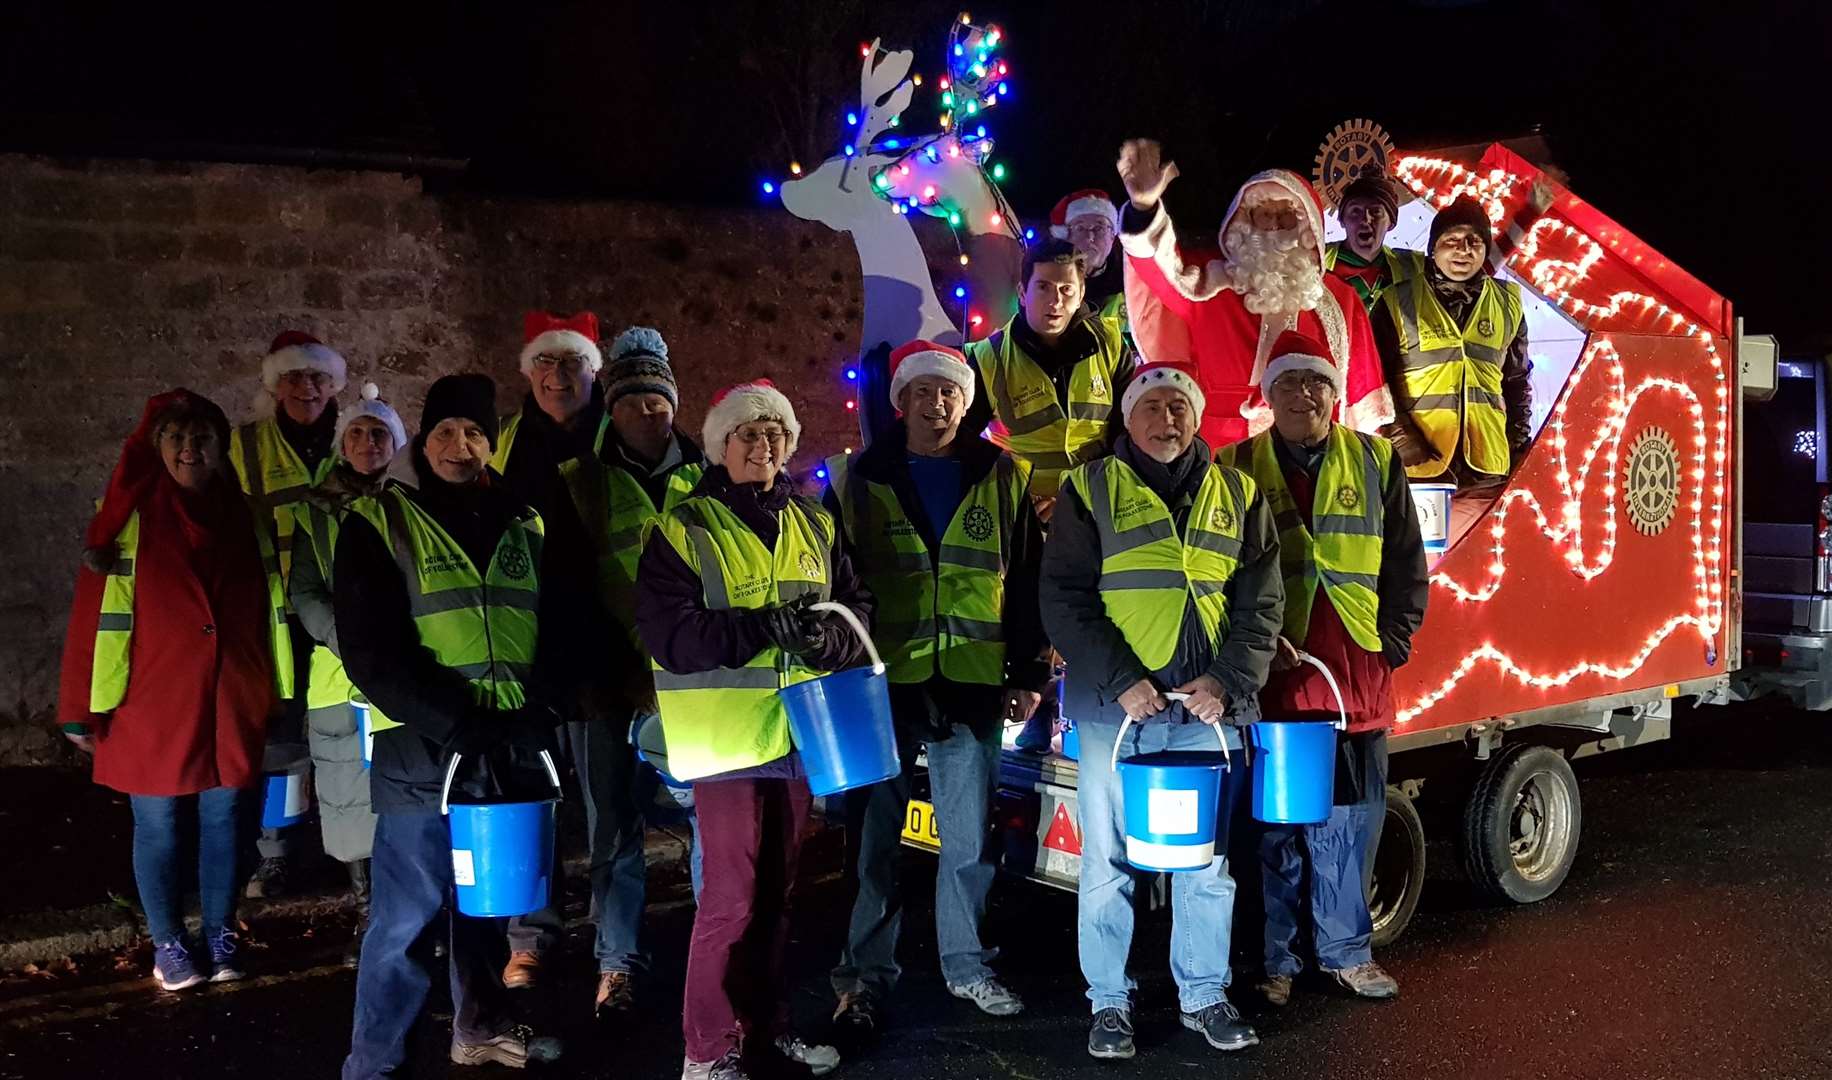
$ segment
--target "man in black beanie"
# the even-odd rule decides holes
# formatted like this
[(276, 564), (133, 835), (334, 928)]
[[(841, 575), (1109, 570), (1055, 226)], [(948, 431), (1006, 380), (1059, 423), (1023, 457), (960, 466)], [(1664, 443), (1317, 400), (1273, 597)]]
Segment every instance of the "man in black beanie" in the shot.
[(1532, 386), (1527, 330), (1519, 285), (1494, 279), (1489, 268), (1496, 246), (1489, 217), (1480, 201), (1463, 195), (1438, 212), (1430, 227), (1428, 251), (1419, 274), (1386, 290), (1376, 308), (1372, 325), (1398, 415), (1387, 431), (1413, 479), (1457, 484), (1450, 522), (1451, 545), (1500, 496), (1513, 467), (1531, 445)]
[[(487, 793), (514, 799), (552, 794), (539, 754), (552, 749), (557, 710), (575, 691), (589, 650), (614, 640), (578, 608), (593, 586), (583, 554), (544, 543), (541, 517), (511, 495), (488, 465), (498, 433), (493, 381), (481, 374), (442, 377), (430, 387), (411, 457), (419, 487), (394, 487), (379, 497), (387, 536), (362, 515), (349, 515), (335, 549), (333, 607), (347, 673), (377, 711), (398, 725), (376, 733), (372, 753), (372, 802), (378, 818), (373, 857), (371, 922), (362, 944), (351, 1051), (343, 1066), (344, 1080), (391, 1075), (406, 1062), (410, 1032), (424, 1009), (433, 979), (426, 954), (413, 947), (452, 901), (453, 886), (473, 884), (455, 870), (450, 829), (440, 811), (442, 781), (454, 755), (462, 757), (453, 792), (471, 800)], [(493, 920), (463, 916), (452, 906), (449, 960), (454, 1012), (450, 1057), (455, 1063), (520, 1065), (557, 1058), (560, 1044), (509, 1020), (495, 963), (502, 938)]]

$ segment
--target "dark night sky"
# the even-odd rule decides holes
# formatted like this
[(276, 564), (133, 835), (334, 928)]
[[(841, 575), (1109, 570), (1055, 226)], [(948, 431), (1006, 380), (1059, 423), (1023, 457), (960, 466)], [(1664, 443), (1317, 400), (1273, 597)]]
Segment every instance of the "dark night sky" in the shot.
[[(1677, 0), (1661, 4), (1404, 0), (1343, 4), (1306, 0), (1139, 0), (1133, 3), (1007, 0), (970, 7), (1007, 29), (1015, 95), (989, 118), (1013, 203), (1031, 220), (1072, 187), (1117, 185), (1112, 163), (1119, 140), (1134, 134), (1162, 137), (1184, 169), (1171, 200), (1189, 229), (1211, 229), (1233, 187), (1251, 170), (1280, 164), (1307, 173), (1319, 139), (1338, 121), (1366, 115), (1408, 149), (1541, 133), (1578, 193), (1732, 299), (1753, 330), (1778, 333), (1788, 353), (1832, 350), (1832, 317), (1817, 278), (1832, 236), (1832, 149), (1823, 127), (1832, 59), (1832, 5), (1762, 0)], [(466, 162), (461, 172), (432, 171), (427, 182), (519, 196), (637, 197), (728, 204), (755, 203), (759, 178), (782, 174), (790, 155), (812, 164), (838, 148), (863, 39), (917, 50), (917, 70), (934, 74), (955, 3), (828, 0), (521, 3), (104, 6), (20, 1), (0, 10), (0, 150), (264, 160), (280, 148), (417, 154)], [(920, 90), (906, 126), (924, 131), (929, 95)]]

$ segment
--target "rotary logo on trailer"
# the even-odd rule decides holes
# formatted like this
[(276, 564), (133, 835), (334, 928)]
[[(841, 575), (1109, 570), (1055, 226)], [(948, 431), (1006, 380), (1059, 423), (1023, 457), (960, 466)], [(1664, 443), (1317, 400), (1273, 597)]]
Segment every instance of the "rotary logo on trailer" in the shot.
[(1625, 471), (1624, 499), (1631, 524), (1642, 534), (1653, 537), (1664, 531), (1672, 521), (1678, 504), (1680, 483), (1680, 465), (1678, 453), (1671, 435), (1657, 427), (1649, 427), (1639, 435), (1629, 449)]
[(1364, 175), (1386, 176), (1394, 153), (1392, 141), (1379, 125), (1367, 119), (1354, 119), (1337, 125), (1321, 145), (1315, 158), (1312, 178), (1318, 193), (1329, 207), (1338, 209), (1341, 192), (1356, 179)]

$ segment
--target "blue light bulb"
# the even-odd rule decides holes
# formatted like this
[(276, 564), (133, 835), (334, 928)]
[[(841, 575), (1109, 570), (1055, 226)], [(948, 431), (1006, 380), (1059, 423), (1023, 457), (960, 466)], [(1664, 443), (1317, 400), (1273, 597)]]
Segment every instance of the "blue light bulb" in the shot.
[(826, 479), (828, 475), (827, 471), (824, 467), (817, 469), (815, 474), (818, 479)]
[(1031, 228), (1026, 228), (1024, 235), (1027, 242), (1035, 240), (1035, 231)]
[(845, 370), (845, 375), (848, 380), (856, 380), (858, 377), (857, 369), (849, 368)]
[(883, 144), (885, 148), (894, 150), (900, 148), (900, 140), (893, 138), (891, 139), (886, 139)]
[(1004, 96), (1008, 94), (1008, 84), (1002, 81), (997, 85), (997, 95)]
[(964, 55), (964, 47), (957, 43), (953, 48), (954, 55), (958, 57)]
[(765, 180), (762, 184), (762, 190), (765, 195), (773, 194), (775, 190), (775, 185), (770, 181)]
[(857, 112), (847, 112), (846, 121), (849, 126), (856, 126), (859, 122)]
[(965, 299), (967, 292), (964, 286), (957, 286), (954, 291), (954, 294), (957, 299)]
[(843, 149), (844, 155), (849, 157), (854, 155), (855, 149), (852, 145), (848, 144)]

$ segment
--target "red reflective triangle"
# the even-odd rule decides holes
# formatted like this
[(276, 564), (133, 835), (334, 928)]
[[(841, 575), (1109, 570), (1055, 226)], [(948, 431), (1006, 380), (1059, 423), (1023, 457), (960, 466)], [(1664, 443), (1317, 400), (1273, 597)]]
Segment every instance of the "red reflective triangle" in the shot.
[(1066, 804), (1058, 803), (1053, 814), (1052, 822), (1044, 841), (1044, 847), (1079, 856), (1081, 855), (1081, 842), (1074, 822), (1068, 812)]

